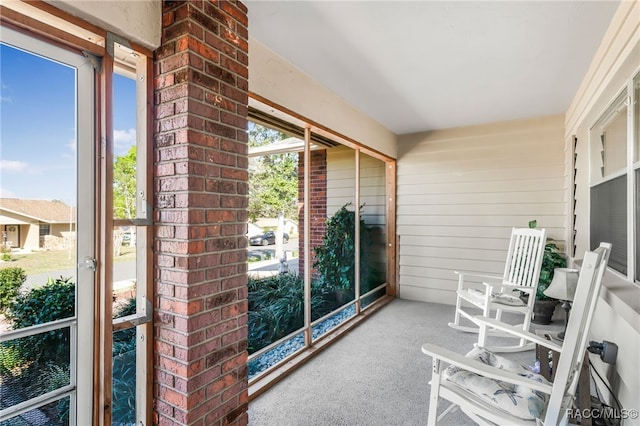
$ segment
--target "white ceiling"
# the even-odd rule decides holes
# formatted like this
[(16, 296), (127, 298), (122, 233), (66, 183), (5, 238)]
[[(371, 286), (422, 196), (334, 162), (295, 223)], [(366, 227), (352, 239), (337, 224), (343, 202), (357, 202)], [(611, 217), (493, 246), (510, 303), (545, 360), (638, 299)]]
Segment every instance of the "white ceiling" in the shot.
[(598, 47), (618, 5), (617, 1), (411, 1), (268, 1), (249, 0), (245, 2), (248, 6), (250, 35), (394, 133), (398, 134), (562, 113), (566, 111)]

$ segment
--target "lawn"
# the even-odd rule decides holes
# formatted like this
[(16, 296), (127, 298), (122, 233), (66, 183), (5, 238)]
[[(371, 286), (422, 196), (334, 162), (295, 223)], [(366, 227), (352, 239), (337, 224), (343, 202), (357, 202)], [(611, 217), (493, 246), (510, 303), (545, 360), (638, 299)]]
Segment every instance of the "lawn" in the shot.
[[(19, 267), (25, 270), (27, 275), (43, 273), (59, 270), (72, 269), (75, 263), (74, 254), (66, 250), (59, 251), (41, 251), (24, 254), (12, 254), (10, 261), (0, 261), (0, 268), (13, 267)], [(121, 250), (121, 255), (114, 259), (115, 262), (135, 260), (135, 247), (123, 246)]]

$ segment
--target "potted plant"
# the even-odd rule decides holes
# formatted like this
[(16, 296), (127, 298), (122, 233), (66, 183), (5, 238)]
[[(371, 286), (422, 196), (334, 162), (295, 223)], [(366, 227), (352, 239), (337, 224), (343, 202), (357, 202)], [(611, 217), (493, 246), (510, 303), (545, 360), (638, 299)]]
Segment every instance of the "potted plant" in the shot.
[[(545, 325), (550, 323), (556, 306), (560, 302), (556, 299), (545, 296), (544, 292), (550, 284), (553, 278), (555, 268), (565, 268), (567, 264), (565, 257), (560, 251), (555, 241), (551, 238), (547, 238), (544, 251), (540, 275), (536, 293), (536, 300), (534, 306), (532, 323)], [(538, 222), (535, 220), (529, 222), (529, 228), (536, 228)]]

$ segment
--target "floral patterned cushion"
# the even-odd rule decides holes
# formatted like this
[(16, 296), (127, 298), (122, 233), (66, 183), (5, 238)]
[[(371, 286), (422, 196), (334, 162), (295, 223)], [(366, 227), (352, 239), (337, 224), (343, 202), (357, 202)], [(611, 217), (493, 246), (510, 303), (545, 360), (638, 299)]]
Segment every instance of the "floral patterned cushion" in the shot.
[[(484, 377), (455, 366), (449, 366), (444, 372), (444, 378), (477, 395), (496, 408), (523, 419), (534, 419), (543, 417), (548, 400), (548, 395), (525, 387)], [(536, 381), (546, 383), (550, 383), (542, 376), (532, 372), (520, 365), (501, 356), (492, 353), (482, 348), (473, 348), (466, 356), (497, 368), (507, 370)]]

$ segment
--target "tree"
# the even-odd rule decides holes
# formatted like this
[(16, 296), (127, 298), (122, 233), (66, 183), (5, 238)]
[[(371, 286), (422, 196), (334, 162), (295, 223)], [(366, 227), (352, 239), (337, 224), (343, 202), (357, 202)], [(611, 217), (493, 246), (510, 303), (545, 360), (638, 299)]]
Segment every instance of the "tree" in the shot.
[[(253, 220), (259, 217), (277, 217), (281, 212), (287, 217), (297, 217), (298, 181), (298, 157), (296, 153), (282, 153), (249, 158), (249, 217)], [(282, 132), (254, 123), (249, 124), (249, 145), (253, 147), (267, 145), (289, 137)]]
[(131, 219), (136, 217), (136, 193), (137, 189), (136, 180), (136, 147), (134, 144), (125, 155), (115, 157), (113, 172), (113, 197), (114, 217)]

